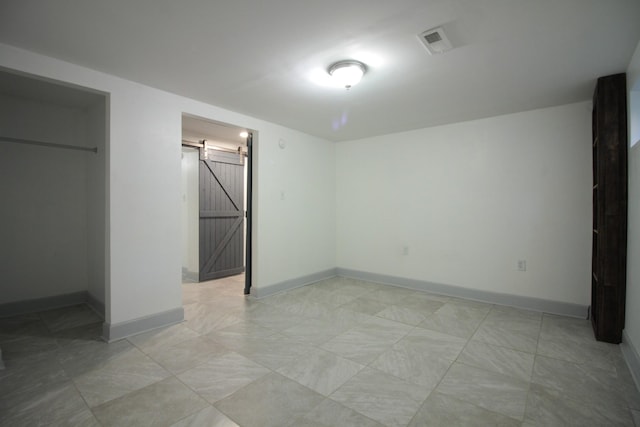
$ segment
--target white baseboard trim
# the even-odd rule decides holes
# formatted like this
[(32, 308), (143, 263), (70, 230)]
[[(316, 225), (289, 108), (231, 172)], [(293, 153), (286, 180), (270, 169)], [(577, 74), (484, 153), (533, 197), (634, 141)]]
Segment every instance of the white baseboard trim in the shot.
[(629, 368), (630, 372), (638, 390), (640, 390), (640, 357), (638, 352), (636, 348), (626, 332), (626, 330), (623, 330), (622, 339), (622, 343), (620, 344), (620, 348), (626, 363)]
[(197, 272), (191, 271), (184, 267), (182, 267), (182, 277), (183, 281), (198, 283), (199, 281), (199, 273)]
[(103, 339), (108, 342), (116, 341), (134, 335), (151, 330), (179, 323), (184, 321), (184, 310), (182, 306), (174, 309), (132, 320), (114, 324), (106, 323), (103, 324)]
[(0, 304), (0, 318), (32, 313), (54, 309), (80, 304), (87, 303), (89, 298), (88, 291), (81, 291), (72, 293), (47, 297), (33, 299)]
[(542, 312), (586, 319), (588, 315), (588, 306), (542, 299), (486, 291), (424, 281), (378, 274), (342, 268), (337, 268), (337, 275), (372, 282), (429, 292), (442, 295), (462, 298), (466, 299)]
[(308, 285), (316, 282), (334, 277), (337, 275), (336, 269), (334, 268), (309, 275), (296, 278), (277, 283), (263, 287), (258, 288), (252, 287), (251, 290), (251, 295), (256, 298), (262, 298), (281, 292)]
[(89, 307), (97, 314), (102, 317), (103, 321), (105, 318), (105, 307), (104, 303), (89, 293), (87, 293), (87, 300), (86, 302)]

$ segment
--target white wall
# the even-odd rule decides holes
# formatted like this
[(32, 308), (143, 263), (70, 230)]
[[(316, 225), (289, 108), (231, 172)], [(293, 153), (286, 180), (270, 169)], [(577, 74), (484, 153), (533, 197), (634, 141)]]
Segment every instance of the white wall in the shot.
[(102, 310), (105, 304), (106, 283), (105, 278), (106, 248), (105, 244), (106, 238), (106, 156), (106, 102), (99, 102), (86, 109), (86, 140), (85, 145), (99, 148), (96, 154), (85, 155), (86, 166), (87, 216), (87, 270), (88, 274), (86, 288), (94, 302), (101, 306), (94, 308)]
[(627, 70), (628, 107), (629, 140), (631, 147), (640, 141), (640, 57), (640, 42), (639, 42), (633, 55)]
[(182, 147), (182, 197), (181, 201), (182, 211), (182, 264), (183, 278), (198, 281), (199, 263), (199, 153), (198, 149)]
[[(87, 264), (87, 189), (86, 158), (93, 153), (1, 142), (0, 147), (0, 198), (2, 206), (0, 210), (0, 264), (2, 287), (0, 304), (79, 292), (87, 290), (88, 269)], [(0, 94), (0, 133), (5, 136), (74, 145), (85, 145), (86, 117), (82, 110), (13, 97)]]
[[(640, 115), (636, 113), (640, 108), (640, 87), (631, 88), (629, 87), (628, 97), (629, 119), (629, 138), (630, 146), (633, 146), (639, 142), (640, 142)], [(640, 86), (640, 78), (637, 78), (635, 85)], [(631, 80), (628, 78), (629, 84), (631, 84)]]
[[(258, 159), (259, 175), (253, 184), (258, 186), (257, 202), (259, 209), (257, 236), (258, 240), (258, 269), (262, 283), (273, 284), (287, 280), (280, 270), (284, 267), (293, 273), (290, 278), (300, 277), (335, 268), (335, 193), (336, 185), (334, 144), (293, 131), (280, 132), (280, 138), (265, 143), (266, 135), (261, 129), (258, 136)], [(285, 144), (285, 149), (280, 148), (278, 144), (281, 137)]]
[[(337, 144), (337, 265), (342, 268), (513, 295), (586, 305), (590, 301), (591, 199), (591, 104), (587, 102), (395, 134)], [(519, 258), (527, 261), (527, 272), (516, 271)], [(409, 255), (403, 255), (403, 247), (408, 245)]]
[[(180, 189), (181, 117), (185, 113), (256, 130), (254, 181), (254, 230), (253, 286), (260, 288), (335, 267), (335, 173), (333, 144), (283, 127), (41, 55), (0, 44), (0, 66), (75, 84), (108, 93), (110, 98), (107, 155), (107, 225), (106, 312), (107, 322), (113, 325), (181, 308), (180, 276), (181, 272)], [(282, 138), (288, 142), (285, 150), (278, 149), (278, 141)], [(280, 199), (281, 190), (285, 191), (285, 200)]]
[(638, 261), (640, 257), (640, 144), (637, 144), (640, 140), (640, 42), (627, 70), (627, 84), (630, 95), (629, 109), (630, 141), (631, 147), (629, 152), (628, 213), (627, 280), (625, 333), (628, 343), (635, 350), (636, 355), (640, 354), (640, 265)]

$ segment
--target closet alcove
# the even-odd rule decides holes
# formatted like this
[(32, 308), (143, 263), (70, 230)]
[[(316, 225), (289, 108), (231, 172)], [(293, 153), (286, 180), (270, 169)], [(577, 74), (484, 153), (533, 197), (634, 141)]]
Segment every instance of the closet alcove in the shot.
[(93, 91), (7, 70), (0, 70), (0, 198), (2, 205), (0, 216), (0, 318), (50, 309), (85, 302), (104, 318), (106, 287), (106, 193), (107, 95)]

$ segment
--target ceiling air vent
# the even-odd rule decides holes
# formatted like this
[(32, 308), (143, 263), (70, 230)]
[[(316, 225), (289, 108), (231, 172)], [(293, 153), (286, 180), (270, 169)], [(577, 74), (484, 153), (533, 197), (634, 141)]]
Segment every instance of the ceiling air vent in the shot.
[(429, 53), (431, 55), (443, 53), (453, 48), (449, 40), (444, 33), (442, 27), (432, 29), (428, 30), (422, 33), (418, 36), (420, 40), (424, 45)]

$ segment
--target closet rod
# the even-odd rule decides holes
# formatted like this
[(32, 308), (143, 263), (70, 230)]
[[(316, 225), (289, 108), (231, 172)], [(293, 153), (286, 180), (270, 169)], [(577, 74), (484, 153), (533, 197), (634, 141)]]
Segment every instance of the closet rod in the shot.
[(96, 153), (98, 151), (97, 147), (86, 147), (64, 144), (60, 144), (40, 141), (0, 136), (0, 140), (9, 142), (34, 145), (43, 146), (54, 148), (68, 149), (84, 151), (88, 151)]

